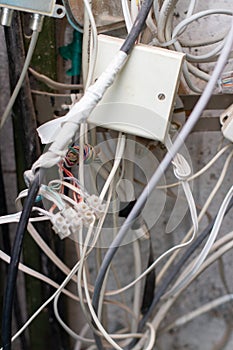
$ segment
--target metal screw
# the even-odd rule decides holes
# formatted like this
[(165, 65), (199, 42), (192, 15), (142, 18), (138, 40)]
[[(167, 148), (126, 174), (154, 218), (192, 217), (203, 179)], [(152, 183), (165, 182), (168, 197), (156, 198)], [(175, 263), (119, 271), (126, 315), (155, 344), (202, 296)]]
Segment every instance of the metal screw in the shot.
[(165, 100), (166, 97), (164, 93), (159, 93), (158, 96), (158, 98), (160, 101)]

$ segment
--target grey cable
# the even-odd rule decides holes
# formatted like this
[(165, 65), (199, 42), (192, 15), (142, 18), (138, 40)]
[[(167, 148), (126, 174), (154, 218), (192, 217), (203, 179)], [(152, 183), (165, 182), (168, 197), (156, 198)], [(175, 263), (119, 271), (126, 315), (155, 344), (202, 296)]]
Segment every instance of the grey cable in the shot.
[(2, 116), (0, 126), (1, 130), (10, 113), (16, 99), (20, 90), (24, 80), (31, 61), (32, 56), (34, 52), (36, 45), (38, 39), (39, 31), (33, 31), (32, 36), (28, 50), (24, 65), (19, 79), (12, 94), (10, 99), (4, 112)]
[(220, 56), (217, 62), (211, 77), (202, 95), (198, 101), (188, 120), (181, 131), (170, 150), (166, 155), (158, 167), (145, 188), (141, 194), (131, 212), (119, 231), (116, 237), (111, 244), (104, 258), (96, 279), (93, 297), (93, 306), (96, 311), (98, 311), (98, 307), (101, 290), (105, 275), (110, 265), (112, 260), (132, 223), (142, 209), (147, 199), (148, 194), (156, 185), (181, 147), (183, 143), (200, 117), (208, 102), (219, 78), (227, 62), (228, 57), (230, 54), (233, 43), (233, 21), (232, 25)]

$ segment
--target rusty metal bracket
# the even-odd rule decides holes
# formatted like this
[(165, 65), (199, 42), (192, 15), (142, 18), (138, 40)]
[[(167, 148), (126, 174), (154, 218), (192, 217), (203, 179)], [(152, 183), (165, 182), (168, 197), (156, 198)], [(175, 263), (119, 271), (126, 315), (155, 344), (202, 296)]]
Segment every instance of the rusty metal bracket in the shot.
[[(233, 104), (233, 94), (214, 94), (210, 99), (206, 107), (206, 109), (213, 110), (223, 110), (227, 108), (232, 104)], [(193, 109), (195, 106), (197, 102), (200, 97), (200, 95), (181, 95), (179, 96), (182, 101), (183, 105), (185, 111), (189, 111)]]

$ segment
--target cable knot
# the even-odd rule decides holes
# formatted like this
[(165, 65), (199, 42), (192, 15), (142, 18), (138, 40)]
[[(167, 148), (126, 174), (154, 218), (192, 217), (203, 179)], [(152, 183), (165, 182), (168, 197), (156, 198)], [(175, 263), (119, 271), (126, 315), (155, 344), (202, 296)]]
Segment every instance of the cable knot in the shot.
[(184, 157), (180, 154), (177, 154), (174, 159), (172, 163), (174, 167), (174, 173), (178, 180), (183, 181), (190, 177), (191, 173), (191, 169), (188, 163)]

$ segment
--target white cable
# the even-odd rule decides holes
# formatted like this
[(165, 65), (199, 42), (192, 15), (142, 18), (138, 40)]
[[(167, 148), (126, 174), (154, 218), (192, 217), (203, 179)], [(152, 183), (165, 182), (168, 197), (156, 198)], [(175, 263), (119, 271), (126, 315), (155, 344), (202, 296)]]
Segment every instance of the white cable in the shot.
[[(172, 44), (174, 45), (176, 50), (182, 52), (183, 52), (183, 50), (179, 43), (173, 41), (171, 36), (172, 28), (173, 15), (172, 10), (175, 6), (177, 2), (176, 0), (166, 0), (163, 4), (163, 5), (159, 14), (158, 31), (158, 37), (160, 42), (160, 46), (168, 46)], [(193, 83), (190, 77), (189, 69), (188, 65), (186, 61), (184, 61), (182, 67), (182, 69), (183, 75), (187, 84), (190, 89), (191, 90), (196, 93), (201, 93), (201, 89), (193, 84)], [(154, 45), (158, 45), (159, 44), (156, 39)], [(166, 44), (162, 43), (166, 42)]]
[[(189, 281), (188, 285), (192, 283), (201, 273), (218, 259), (231, 249), (233, 248), (233, 243), (232, 238), (233, 232), (231, 232), (225, 236), (230, 239), (229, 240), (227, 244), (224, 243), (227, 241), (224, 237), (220, 239), (222, 243), (223, 238), (224, 238), (223, 247), (221, 247), (219, 240), (215, 243), (212, 250), (218, 250), (210, 256), (203, 264), (197, 272), (192, 278), (191, 281)], [(178, 297), (187, 287), (186, 285), (183, 289), (179, 290), (177, 294), (173, 297), (168, 299), (160, 308), (157, 312), (152, 322), (153, 326), (154, 326), (155, 330), (157, 330), (160, 324), (166, 315), (166, 314)], [(186, 269), (188, 270), (193, 263), (194, 262), (191, 262)]]
[(152, 9), (149, 13), (148, 18), (147, 16), (146, 24), (149, 29), (151, 32), (153, 36), (157, 35), (157, 28), (152, 17)]
[[(82, 298), (82, 290), (80, 282), (82, 274), (83, 276), (84, 289), (87, 303), (92, 317), (96, 325), (102, 334), (105, 338), (114, 348), (118, 350), (122, 350), (122, 348), (112, 339), (111, 335), (109, 335), (100, 322), (92, 306), (91, 301), (91, 300), (87, 286), (86, 276), (84, 264), (84, 260), (86, 253), (88, 245), (89, 240), (90, 238), (88, 233), (82, 249), (82, 256), (80, 262), (80, 268), (78, 274), (78, 279), (77, 284), (78, 282), (77, 288), (78, 286), (80, 301)], [(89, 326), (93, 327), (92, 322)], [(86, 309), (82, 310), (86, 313)], [(87, 318), (87, 322), (89, 318), (89, 316), (88, 315)], [(85, 307), (84, 303), (82, 307)]]
[[(176, 178), (180, 180), (182, 186), (185, 194), (186, 199), (188, 203), (189, 208), (192, 220), (193, 228), (195, 235), (195, 237), (198, 232), (198, 220), (195, 202), (188, 181), (189, 176), (190, 177), (191, 173), (191, 169), (188, 163), (185, 159), (181, 154), (177, 153), (173, 160), (173, 171)], [(165, 141), (165, 144), (168, 150), (169, 153), (172, 147), (172, 142), (169, 134), (168, 134)]]
[[(133, 302), (133, 311), (136, 317), (136, 319), (132, 319), (131, 328), (132, 333), (136, 333), (140, 315), (140, 304), (141, 294), (142, 284), (140, 280), (135, 286)], [(141, 275), (142, 271), (142, 265), (140, 247), (138, 240), (135, 240), (133, 243), (134, 262), (135, 270), (135, 278), (139, 277)]]
[[(65, 204), (59, 195), (56, 191), (53, 191), (53, 189), (45, 185), (41, 185), (39, 191), (38, 195), (39, 194), (46, 199), (50, 201), (55, 204), (58, 208), (59, 210), (63, 210), (65, 208)], [(23, 198), (27, 196), (28, 194), (28, 189), (21, 191), (15, 201), (17, 209), (20, 210), (22, 209), (21, 200)]]
[[(126, 26), (127, 30), (128, 34), (129, 33), (132, 27), (133, 21), (132, 23), (132, 19), (130, 13), (128, 2), (128, 0), (121, 0), (121, 4), (123, 13)], [(134, 1), (136, 0), (131, 0)]]
[[(83, 85), (81, 84), (71, 84), (61, 83), (53, 80), (47, 76), (38, 72), (32, 68), (30, 67), (28, 68), (29, 72), (38, 80), (42, 82), (48, 86), (49, 87), (56, 90), (72, 90), (77, 89), (75, 90), (83, 89)], [(69, 96), (71, 94), (66, 94), (66, 96)]]
[[(190, 62), (195, 62), (199, 63), (203, 62), (207, 62), (212, 59), (217, 57), (219, 53), (222, 49), (224, 45), (224, 40), (223, 40), (213, 49), (205, 54), (201, 55), (193, 55), (189, 53), (186, 53), (186, 59)], [(186, 19), (181, 22), (174, 28), (172, 36), (172, 40), (173, 42), (177, 39), (178, 35), (182, 33), (183, 29), (189, 24), (195, 20), (209, 14), (214, 14), (219, 12), (216, 11), (222, 11), (220, 10), (207, 10), (198, 13)], [(233, 14), (232, 11), (225, 10), (221, 10), (223, 11), (218, 13), (221, 13), (231, 15)], [(181, 48), (180, 43), (178, 47), (178, 42), (175, 44), (174, 42), (174, 46), (179, 48), (180, 46)], [(171, 44), (172, 43), (167, 43), (166, 46)]]
[[(89, 60), (90, 58), (87, 77), (85, 83), (85, 88), (88, 88), (92, 83), (95, 65), (97, 57), (98, 45), (97, 34), (97, 30), (95, 21), (90, 4), (92, 1), (87, 0), (83, 0), (85, 6), (85, 10), (87, 13), (90, 21), (91, 27), (91, 40), (90, 55)], [(88, 28), (89, 29), (89, 25)], [(88, 31), (89, 34), (89, 30)]]
[[(106, 331), (100, 322), (96, 314), (95, 313), (91, 303), (91, 301), (89, 293), (87, 286), (86, 275), (84, 263), (85, 256), (87, 249), (88, 243), (89, 245), (90, 236), (87, 234), (86, 240), (85, 240), (81, 254), (82, 254), (80, 261), (80, 268), (78, 273), (77, 284), (78, 292), (80, 300), (80, 303), (85, 314), (86, 314), (86, 310), (85, 306), (83, 302), (83, 295), (81, 285), (81, 279), (83, 276), (84, 288), (85, 294), (90, 313), (96, 325), (105, 338), (114, 348), (118, 350), (122, 350), (122, 348), (115, 343), (115, 342)], [(89, 319), (89, 315), (86, 315), (86, 319), (89, 324), (93, 328), (92, 322), (90, 317)]]
[[(48, 284), (57, 289), (59, 288), (59, 284), (58, 284), (54, 281), (48, 277), (35, 270), (30, 268), (22, 263), (19, 263), (19, 270), (27, 274), (44, 282)], [(10, 262), (11, 257), (9, 256), (1, 250), (0, 251), (0, 259), (9, 264)], [(74, 300), (77, 301), (79, 300), (77, 296), (73, 294), (69, 291), (65, 289), (63, 289), (62, 292), (63, 293)]]
[(139, 1), (141, 0), (132, 0), (131, 3), (131, 19), (133, 23), (135, 21), (138, 14), (139, 8)]
[(165, 42), (166, 41), (165, 34), (165, 30), (168, 18), (170, 14), (175, 7), (178, 1), (179, 0), (165, 0), (163, 3), (163, 4), (159, 13), (159, 16), (157, 25), (158, 31), (158, 38), (161, 43)]
[(196, 4), (197, 0), (190, 0), (190, 1), (187, 13), (186, 18), (188, 18), (193, 14)]
[[(225, 151), (232, 147), (232, 144), (227, 144), (229, 145), (224, 146), (206, 165), (197, 172), (189, 177), (187, 179), (188, 182), (193, 180), (205, 173), (219, 158), (221, 156), (225, 153)], [(163, 189), (172, 188), (180, 185), (180, 182), (176, 182), (171, 184), (158, 186), (155, 188), (159, 189)]]
[[(146, 331), (143, 336), (139, 341), (132, 349), (133, 350), (151, 350), (153, 349), (155, 344), (156, 334), (155, 330), (152, 324), (148, 322), (146, 324), (149, 329), (147, 330)], [(146, 345), (146, 340), (149, 338), (149, 339)]]
[[(221, 9), (214, 10), (208, 10), (200, 12), (189, 17), (184, 20), (178, 24), (175, 28), (173, 32), (172, 39), (170, 40), (164, 36), (162, 42), (168, 41), (160, 46), (169, 46), (173, 44), (176, 50), (183, 52), (183, 50), (177, 39), (178, 34), (180, 35), (187, 26), (188, 24), (197, 19), (204, 16), (216, 13), (220, 13), (228, 15), (232, 15), (232, 11)], [(200, 93), (202, 91), (197, 87), (195, 86), (191, 80), (189, 74), (190, 76), (189, 69), (192, 74), (205, 81), (209, 81), (209, 76), (203, 72), (191, 65), (184, 61), (183, 68), (183, 73), (187, 84), (190, 89), (196, 93)], [(218, 46), (211, 51), (206, 54), (197, 56), (186, 53), (187, 60), (195, 62), (205, 62), (217, 58), (218, 54), (221, 50), (224, 43), (221, 42)], [(162, 33), (160, 37), (162, 38)], [(167, 17), (168, 19), (168, 14)]]
[(137, 201), (124, 223), (121, 227), (116, 237), (111, 244), (104, 258), (98, 274), (96, 278), (95, 289), (93, 296), (93, 301), (96, 305), (99, 297), (105, 273), (116, 253), (118, 248), (125, 237), (132, 222), (141, 210), (148, 196), (148, 191), (150, 192), (157, 184), (161, 177), (164, 173), (172, 160), (178, 152), (194, 126), (200, 117), (209, 100), (221, 73), (222, 73), (230, 53), (233, 42), (233, 20), (232, 25), (224, 47), (218, 60), (211, 77), (203, 93), (197, 103), (188, 120), (184, 126), (169, 152), (166, 155), (161, 162)]
[(216, 58), (219, 53), (222, 49), (224, 45), (225, 40), (224, 40), (218, 44), (214, 49), (210, 51), (205, 54), (201, 55), (195, 55), (197, 56), (188, 53), (186, 54), (186, 58), (189, 62), (200, 63), (207, 62), (211, 59), (215, 57)]
[(159, 2), (158, 0), (154, 0), (153, 5), (153, 9), (155, 17), (156, 23), (157, 24), (158, 24), (159, 14), (160, 11), (159, 6)]
[(212, 229), (209, 237), (203, 249), (196, 260), (195, 261), (190, 271), (186, 272), (186, 274), (179, 279), (179, 280), (174, 286), (164, 297), (170, 297), (187, 284), (195, 274), (198, 270), (206, 258), (215, 240), (220, 229), (225, 212), (230, 201), (233, 195), (233, 186), (232, 186), (224, 199), (217, 215), (214, 225)]
[[(203, 206), (198, 216), (198, 222), (200, 222), (204, 216), (208, 208), (216, 194), (222, 184), (230, 164), (231, 160), (233, 156), (233, 150), (228, 156), (226, 160), (220, 175), (217, 182), (214, 187)], [(175, 258), (177, 254), (175, 253), (174, 253), (162, 268), (157, 277), (157, 281), (159, 284), (159, 282), (169, 266), (171, 265)], [(183, 241), (185, 241), (191, 237), (193, 228), (191, 228), (186, 235)]]
[[(96, 314), (94, 308), (93, 310), (92, 302), (90, 297), (89, 292), (84, 283), (84, 287), (86, 298), (91, 315), (95, 323), (99, 330), (107, 341), (112, 345), (114, 349), (119, 350), (123, 350), (111, 337), (102, 325), (99, 320)], [(85, 280), (85, 275), (83, 277)]]
[[(91, 237), (91, 231), (89, 231), (89, 234), (85, 241), (84, 248), (84, 253), (80, 254), (81, 256), (81, 266), (83, 263), (83, 259), (87, 259), (88, 256), (91, 252), (95, 246), (101, 232), (102, 227), (104, 223), (110, 203), (112, 195), (112, 186), (110, 186), (110, 188), (106, 204), (106, 208), (104, 214), (99, 221), (96, 230), (93, 240), (90, 243), (89, 240)], [(81, 297), (80, 302), (84, 312), (84, 314), (88, 314), (87, 313), (86, 307), (84, 302), (81, 284), (81, 279), (80, 281), (81, 276), (80, 274), (77, 278), (77, 284), (79, 292), (79, 294)], [(65, 322), (60, 322), (60, 318), (59, 317), (57, 318), (63, 328)], [(89, 244), (90, 248), (86, 253), (86, 248), (87, 248)], [(65, 330), (67, 330), (68, 326), (66, 325), (64, 326)], [(80, 236), (81, 240), (79, 243), (80, 245), (82, 242), (82, 236), (81, 238)], [(56, 308), (56, 304), (54, 304), (55, 310)], [(89, 316), (87, 315), (87, 319), (89, 320)], [(69, 334), (71, 335), (71, 331)], [(92, 231), (92, 226), (91, 229)], [(84, 280), (83, 283), (85, 282)]]
[(122, 159), (123, 154), (125, 146), (125, 135), (122, 135), (120, 132), (119, 134), (116, 151), (116, 157), (115, 157), (113, 166), (109, 175), (103, 187), (99, 197), (102, 201), (103, 200), (113, 179), (118, 168)]
[[(203, 17), (215, 14), (231, 15), (232, 17), (233, 13), (231, 10), (223, 9), (211, 9), (209, 10), (201, 11), (192, 15), (189, 17), (187, 17), (178, 24), (173, 30), (172, 35), (170, 40), (166, 42), (162, 42), (162, 46), (166, 47), (169, 46), (170, 46), (176, 42), (180, 34), (181, 35), (183, 33), (184, 29), (186, 29), (188, 25), (197, 20)], [(187, 57), (191, 57), (193, 56), (188, 53), (187, 52)]]
[(84, 6), (84, 11), (83, 20), (84, 24), (83, 25), (83, 30), (82, 49), (82, 74), (84, 85), (84, 92), (85, 90), (85, 82), (87, 81), (88, 71), (89, 66), (90, 56), (89, 52), (91, 48), (90, 45), (90, 34), (91, 36), (90, 23), (89, 17), (87, 11), (87, 10)]
[(211, 301), (191, 312), (177, 319), (171, 324), (169, 326), (165, 327), (165, 331), (167, 331), (173, 328), (182, 326), (187, 323), (191, 321), (195, 318), (198, 317), (203, 314), (208, 312), (217, 307), (233, 300), (233, 294), (228, 294), (215, 299)]
[(86, 338), (80, 334), (80, 335), (75, 332), (64, 322), (60, 316), (58, 309), (58, 302), (60, 295), (58, 293), (54, 299), (53, 307), (55, 316), (57, 320), (62, 327), (71, 337), (77, 341), (79, 341), (88, 344), (94, 344), (94, 340), (89, 338)]
[[(193, 83), (190, 77), (189, 66), (187, 61), (186, 60), (183, 62), (182, 69), (183, 75), (188, 86), (193, 92), (201, 94), (200, 93), (203, 91)], [(174, 46), (176, 51), (181, 52), (183, 52), (183, 50), (179, 42), (178, 41), (173, 43)]]
[(210, 9), (208, 10), (202, 11), (195, 14), (187, 18), (186, 18), (182, 21), (175, 27), (173, 31), (172, 36), (173, 39), (177, 38), (179, 34), (183, 29), (183, 28), (188, 26), (191, 23), (203, 17), (215, 14), (220, 14), (233, 16), (233, 12), (232, 10), (222, 9)]
[(192, 220), (194, 227), (193, 229), (191, 238), (187, 241), (186, 241), (174, 246), (163, 253), (138, 277), (135, 279), (130, 283), (124, 287), (121, 288), (116, 291), (107, 292), (106, 295), (112, 295), (119, 294), (132, 287), (133, 286), (144, 277), (152, 270), (156, 267), (158, 263), (162, 260), (168, 255), (187, 246), (193, 241), (197, 234), (198, 228), (198, 224), (196, 210), (195, 205), (192, 194), (189, 187), (185, 181), (183, 185), (183, 186), (188, 202)]
[(187, 67), (190, 73), (200, 79), (206, 82), (208, 82), (211, 76), (211, 75), (203, 71), (189, 62), (187, 62)]
[(182, 38), (179, 39), (180, 43), (182, 46), (183, 47), (199, 47), (212, 45), (217, 43), (221, 41), (226, 38), (227, 34), (228, 34), (228, 30), (226, 31), (223, 32), (225, 33), (215, 33), (214, 37), (207, 38), (209, 39), (204, 38), (200, 40), (193, 40)]
[[(111, 183), (110, 188), (108, 194), (105, 211), (103, 215), (98, 222), (96, 229), (96, 231), (94, 237), (90, 243), (89, 240), (91, 237), (91, 231), (88, 231), (89, 234), (87, 236), (85, 240), (84, 246), (82, 248), (83, 237), (82, 239), (82, 234), (81, 230), (79, 233), (80, 255), (80, 269), (77, 278), (77, 284), (78, 292), (80, 300), (80, 304), (84, 313), (85, 316), (86, 314), (86, 319), (91, 328), (93, 327), (91, 321), (90, 323), (89, 317), (84, 301), (82, 289), (81, 285), (82, 279), (83, 265), (88, 256), (95, 246), (100, 236), (101, 232), (109, 207), (112, 196), (113, 189)], [(88, 290), (85, 275), (83, 281), (84, 287), (86, 282), (86, 287)], [(90, 248), (87, 252), (87, 246), (90, 245)], [(94, 221), (93, 224), (94, 226)]]
[(82, 187), (85, 188), (84, 179), (84, 141), (85, 127), (84, 123), (81, 123), (80, 127), (79, 140), (79, 167), (78, 172), (79, 176), (79, 180)]
[(33, 55), (37, 42), (39, 34), (39, 31), (33, 31), (30, 43), (25, 61), (20, 77), (17, 83), (9, 101), (2, 116), (0, 124), (0, 128), (1, 130), (8, 117), (14, 104), (20, 90), (23, 83)]
[[(86, 320), (90, 326), (90, 328), (91, 328), (95, 327), (92, 325), (91, 319), (88, 312), (84, 301), (82, 285), (82, 275), (83, 277), (83, 282), (84, 286), (87, 285), (86, 270), (85, 264), (87, 248), (90, 244), (91, 237), (95, 222), (95, 218), (94, 217), (89, 227), (88, 231), (86, 235), (85, 242), (83, 240), (83, 232), (81, 229), (79, 232), (79, 236), (78, 234), (79, 239), (80, 259), (80, 267), (77, 276), (77, 286), (78, 294), (80, 301), (80, 305), (83, 312)], [(92, 249), (94, 248), (93, 246)]]
[[(31, 223), (29, 221), (27, 228), (28, 231), (36, 243), (46, 255), (63, 273), (67, 275), (70, 273), (70, 270), (59, 258), (51, 249), (45, 242), (37, 231)], [(16, 207), (18, 211), (22, 210), (21, 195), (24, 196), (27, 192), (29, 190), (26, 190), (21, 192), (16, 201)], [(73, 275), (72, 280), (76, 283), (76, 279)]]
[[(39, 207), (33, 207), (31, 212), (35, 212), (36, 211), (42, 214), (44, 214), (43, 215), (35, 217), (29, 218), (29, 222), (37, 222), (50, 220), (52, 218), (53, 214)], [(17, 213), (5, 215), (0, 217), (0, 226), (1, 224), (14, 223), (19, 222), (20, 217), (22, 212), (20, 211), (17, 212)]]
[(155, 339), (156, 335), (155, 330), (152, 324), (148, 322), (147, 323), (148, 328), (149, 326), (150, 334), (150, 338), (148, 343), (145, 348), (142, 349), (144, 350), (152, 350), (154, 347)]
[[(233, 248), (233, 243), (232, 239), (233, 233), (232, 231), (225, 236), (220, 239), (213, 245), (212, 250), (213, 251), (215, 251), (212, 255), (208, 257), (197, 272), (192, 278), (186, 286), (180, 290), (178, 292), (173, 298), (168, 299), (166, 303), (162, 305), (160, 309), (157, 313), (153, 321), (152, 322), (153, 325), (156, 330), (158, 329), (159, 325), (165, 316), (169, 309), (171, 307), (178, 297), (187, 287), (189, 285), (207, 268), (226, 253), (227, 252)], [(193, 263), (192, 261), (187, 267), (186, 270), (189, 270)]]
[[(80, 336), (84, 337), (88, 331), (89, 329), (89, 325), (86, 323), (83, 327), (80, 332)], [(82, 344), (82, 342), (78, 340), (75, 345), (74, 348), (74, 350), (81, 350)]]
[[(75, 274), (77, 271), (79, 266), (79, 262), (78, 262), (67, 276), (60, 286), (56, 291), (50, 298), (46, 300), (44, 304), (42, 304), (34, 314), (28, 319), (20, 330), (13, 336), (11, 340), (12, 342), (20, 336), (31, 323), (40, 313), (56, 296), (67, 284)], [(3, 350), (3, 348), (0, 349), (1, 350)]]
[(83, 190), (81, 184), (76, 180), (78, 179), (72, 178), (64, 178), (64, 180), (75, 181), (78, 185), (78, 187), (75, 186), (66, 181), (64, 181), (59, 179), (51, 180), (48, 185), (49, 187), (50, 185), (53, 189), (53, 186), (56, 186), (56, 184), (69, 188), (71, 190), (82, 197), (83, 198), (88, 198), (86, 197), (90, 196), (87, 192)]
[[(199, 214), (198, 218), (198, 222), (200, 222), (213, 199), (216, 194), (218, 190), (221, 186), (225, 176), (230, 164), (233, 155), (232, 151), (228, 156), (226, 160), (220, 176), (216, 184)], [(176, 256), (176, 251), (163, 267), (157, 277), (158, 284), (167, 269), (173, 261)], [(129, 284), (122, 288), (115, 291), (111, 291), (104, 293), (107, 295), (116, 295), (125, 291), (131, 287), (136, 283), (139, 278), (137, 280), (133, 281)], [(193, 233), (193, 228), (191, 228), (187, 234), (182, 242), (182, 243), (187, 241)], [(155, 266), (153, 265), (158, 263), (155, 260), (154, 264), (149, 267), (149, 269), (145, 270), (143, 274), (139, 277), (142, 278)]]

